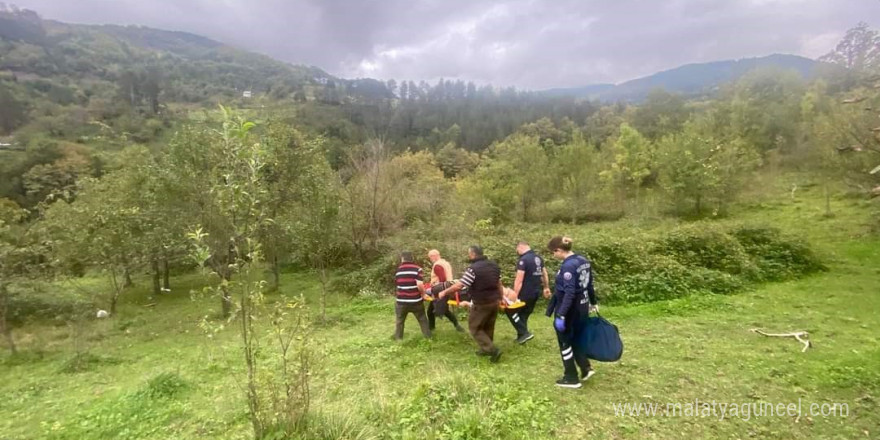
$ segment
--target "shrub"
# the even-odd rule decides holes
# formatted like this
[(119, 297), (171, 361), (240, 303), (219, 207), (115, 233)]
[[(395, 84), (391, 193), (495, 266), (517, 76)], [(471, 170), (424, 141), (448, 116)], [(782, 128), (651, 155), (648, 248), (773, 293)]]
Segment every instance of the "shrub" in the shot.
[(98, 368), (103, 365), (116, 365), (122, 362), (115, 358), (104, 356), (95, 355), (88, 352), (81, 352), (76, 354), (71, 358), (64, 362), (59, 371), (63, 373), (77, 373), (91, 371)]
[(146, 384), (144, 388), (137, 393), (139, 396), (156, 399), (161, 398), (172, 398), (188, 388), (189, 384), (177, 373), (165, 372), (157, 375), (150, 379)]
[(385, 257), (377, 260), (361, 268), (352, 270), (348, 270), (343, 274), (332, 278), (330, 285), (331, 290), (351, 295), (356, 295), (362, 292), (379, 292), (380, 294), (384, 292), (393, 293), (394, 275), (397, 264), (397, 258)]
[(748, 278), (756, 276), (758, 269), (741, 244), (733, 236), (713, 228), (705, 228), (700, 225), (676, 230), (661, 240), (656, 251), (674, 257), (684, 265), (694, 267), (700, 267), (735, 275), (741, 275)]
[[(604, 303), (648, 302), (682, 297), (694, 292), (721, 294), (730, 294), (747, 288), (751, 283), (791, 278), (826, 269), (805, 242), (782, 235), (777, 229), (766, 227), (723, 227), (706, 223), (697, 223), (676, 229), (665, 235), (643, 233), (635, 229), (626, 237), (612, 236), (601, 233), (573, 236), (577, 251), (586, 255), (591, 261), (595, 276), (597, 294)], [(502, 282), (511, 286), (518, 256), (515, 250), (516, 240), (529, 240), (533, 248), (545, 257), (545, 263), (552, 282), (560, 262), (550, 258), (544, 247), (549, 234), (543, 230), (518, 229), (512, 225), (504, 230), (496, 230), (495, 234), (483, 236), (474, 242), (482, 245), (488, 257), (498, 262), (502, 270)], [(334, 289), (352, 294), (361, 293), (371, 297), (374, 292), (392, 292), (396, 256), (390, 256), (334, 279)], [(418, 241), (417, 237), (409, 237), (417, 250), (435, 247), (443, 249), (442, 240), (433, 236), (430, 242)], [(463, 263), (447, 255), (459, 274), (464, 267)], [(461, 236), (449, 240), (462, 241)], [(423, 261), (423, 267), (428, 270), (429, 265)]]
[(819, 259), (806, 243), (801, 240), (784, 236), (778, 229), (766, 227), (745, 226), (737, 229), (733, 233), (744, 249), (755, 261), (760, 273), (760, 279), (766, 281), (787, 279), (806, 274), (827, 270), (827, 268)]
[(665, 256), (655, 255), (648, 255), (643, 262), (645, 270), (632, 272), (618, 277), (612, 277), (596, 286), (598, 292), (601, 296), (603, 302), (612, 303), (648, 302), (676, 298), (688, 294), (694, 287), (689, 269), (673, 259)]
[(47, 289), (43, 286), (34, 285), (24, 288), (10, 289), (7, 320), (15, 325), (19, 325), (28, 320), (44, 320), (59, 323), (80, 319), (89, 315), (93, 310), (92, 303), (77, 295), (66, 292), (61, 292)]

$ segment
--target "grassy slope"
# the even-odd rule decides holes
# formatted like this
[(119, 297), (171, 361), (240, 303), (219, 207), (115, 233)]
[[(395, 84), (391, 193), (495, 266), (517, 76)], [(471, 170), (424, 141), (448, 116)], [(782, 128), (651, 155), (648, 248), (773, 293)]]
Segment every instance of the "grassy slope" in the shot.
[[(389, 341), (393, 325), (392, 302), (358, 301), (332, 304), (330, 326), (316, 330), (320, 349), (313, 382), (315, 410), (339, 431), (359, 431), (362, 437), (431, 438), (579, 438), (598, 436), (609, 438), (747, 438), (874, 438), (880, 425), (876, 400), (880, 391), (880, 343), (877, 336), (880, 283), (880, 239), (866, 234), (866, 209), (862, 201), (835, 200), (836, 218), (823, 219), (819, 189), (810, 189), (794, 201), (785, 198), (741, 208), (736, 221), (766, 221), (807, 237), (830, 263), (831, 271), (796, 281), (768, 285), (738, 295), (719, 297), (697, 296), (659, 303), (604, 308), (604, 315), (620, 326), (627, 350), (621, 363), (597, 365), (598, 374), (582, 390), (559, 390), (551, 385), (561, 370), (549, 320), (535, 315), (532, 325), (538, 336), (523, 348), (512, 343), (513, 329), (500, 319), (496, 338), (505, 354), (498, 366), (473, 357), (473, 343), (441, 322), (434, 342), (421, 341), (412, 322), (402, 343)], [(26, 354), (18, 359), (0, 358), (0, 438), (249, 438), (244, 404), (235, 382), (240, 357), (233, 331), (226, 330), (210, 341), (196, 325), (201, 317), (217, 309), (216, 299), (192, 300), (184, 293), (204, 282), (196, 275), (178, 278), (174, 293), (148, 308), (146, 294), (133, 292), (117, 318), (92, 324), (81, 338), (102, 361), (84, 372), (59, 373), (74, 352), (68, 329), (32, 326), (17, 333)], [(612, 402), (688, 402), (693, 400), (728, 402), (845, 402), (851, 410), (848, 418), (771, 417), (720, 421), (710, 418), (615, 417)], [(177, 372), (189, 386), (171, 399), (148, 398), (138, 393), (150, 379), (163, 372)], [(804, 354), (795, 340), (763, 338), (747, 331), (755, 326), (774, 331), (809, 330), (815, 347)], [(316, 284), (307, 277), (290, 273), (284, 280), (284, 294), (317, 295)], [(639, 225), (621, 223), (601, 227), (622, 232)], [(557, 426), (557, 410), (566, 412), (565, 423)], [(432, 415), (423, 408), (435, 405), (442, 410)]]

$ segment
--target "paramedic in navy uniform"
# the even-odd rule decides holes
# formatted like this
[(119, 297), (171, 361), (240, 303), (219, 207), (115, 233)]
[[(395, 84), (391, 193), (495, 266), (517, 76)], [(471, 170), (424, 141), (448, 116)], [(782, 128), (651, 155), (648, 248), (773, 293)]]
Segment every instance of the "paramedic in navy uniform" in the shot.
[[(587, 380), (594, 374), (589, 361), (580, 348), (573, 346), (574, 340), (587, 318), (590, 311), (598, 312), (598, 303), (594, 292), (590, 261), (584, 257), (572, 252), (572, 240), (568, 237), (556, 236), (549, 241), (548, 248), (556, 259), (563, 260), (555, 280), (555, 287), (546, 312), (547, 316), (554, 316), (554, 327), (556, 331), (561, 356), (564, 368), (564, 376), (556, 382), (557, 386), (568, 388), (581, 388), (581, 381)], [(582, 372), (578, 376), (578, 366)]]
[(544, 296), (549, 296), (548, 274), (545, 268), (543, 259), (532, 250), (527, 242), (521, 241), (517, 243), (516, 251), (520, 257), (517, 263), (514, 287), (515, 297), (525, 303), (524, 307), (507, 311), (508, 318), (517, 332), (516, 343), (523, 344), (535, 336), (528, 330), (528, 320), (543, 290)]

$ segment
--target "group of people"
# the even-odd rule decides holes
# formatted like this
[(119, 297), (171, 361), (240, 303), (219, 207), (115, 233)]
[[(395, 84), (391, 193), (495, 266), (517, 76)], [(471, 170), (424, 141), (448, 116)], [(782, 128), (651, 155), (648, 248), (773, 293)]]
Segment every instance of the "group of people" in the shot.
[(481, 247), (475, 245), (468, 248), (469, 266), (458, 280), (454, 279), (451, 266), (436, 249), (429, 251), (428, 257), (432, 264), (427, 283), (422, 268), (416, 263), (412, 252), (400, 252), (400, 264), (395, 272), (396, 288), (396, 323), (394, 339), (402, 339), (406, 317), (411, 313), (415, 316), (424, 337), (431, 338), (437, 318), (447, 318), (458, 332), (465, 332), (449, 305), (468, 307), (468, 331), (478, 345), (477, 356), (487, 356), (492, 363), (499, 362), (502, 352), (494, 343), (494, 332), (498, 311), (502, 308), (517, 333), (516, 343), (524, 344), (535, 337), (528, 327), (529, 318), (541, 296), (549, 300), (545, 315), (552, 316), (565, 373), (556, 383), (560, 387), (577, 388), (594, 373), (589, 360), (575, 341), (590, 313), (598, 311), (598, 303), (593, 286), (591, 262), (583, 256), (572, 252), (572, 239), (558, 235), (551, 239), (547, 246), (553, 257), (562, 261), (552, 289), (543, 259), (533, 251), (527, 242), (519, 242), (516, 247), (519, 256), (513, 288), (505, 288), (501, 281), (501, 270), (495, 262), (487, 259)]

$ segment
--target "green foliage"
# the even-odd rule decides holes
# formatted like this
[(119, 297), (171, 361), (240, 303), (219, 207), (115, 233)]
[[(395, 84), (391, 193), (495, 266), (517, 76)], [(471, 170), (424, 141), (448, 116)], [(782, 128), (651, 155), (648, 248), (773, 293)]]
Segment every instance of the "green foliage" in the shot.
[(645, 100), (633, 111), (632, 122), (633, 127), (647, 138), (655, 141), (667, 134), (679, 131), (690, 116), (690, 112), (686, 105), (686, 101), (681, 95), (670, 93), (662, 89), (656, 89), (649, 92)]
[(297, 432), (291, 434), (281, 430), (274, 431), (270, 430), (261, 440), (373, 440), (381, 437), (376, 434), (372, 428), (345, 414), (332, 414), (314, 413), (309, 415), (308, 420), (298, 427)]
[(523, 134), (514, 134), (503, 141), (492, 146), (489, 154), (472, 178), (480, 188), (480, 196), (486, 199), (492, 208), (492, 218), (497, 221), (507, 221), (515, 219), (526, 221), (533, 220), (552, 191), (551, 180), (552, 175), (548, 173), (549, 159), (537, 136), (531, 136)]
[[(624, 239), (595, 236), (584, 239), (587, 255), (591, 258), (596, 273), (597, 293), (607, 303), (646, 302), (675, 298), (697, 292), (724, 294), (737, 292), (757, 282), (794, 278), (825, 269), (809, 247), (799, 240), (784, 236), (776, 229), (765, 227), (739, 227), (732, 229), (721, 229), (701, 224), (675, 230), (663, 236), (641, 236)], [(581, 238), (574, 236), (576, 244)]]
[(63, 200), (52, 204), (46, 212), (42, 225), (45, 235), (52, 238), (52, 248), (60, 269), (69, 273), (80, 265), (98, 268), (106, 273), (112, 288), (109, 295), (105, 300), (111, 313), (115, 313), (118, 299), (125, 287), (125, 276), (135, 268), (145, 264), (157, 252), (157, 246), (164, 244), (159, 240), (160, 234), (168, 232), (155, 202), (158, 196), (147, 191), (146, 182), (148, 175), (145, 168), (139, 166), (151, 160), (145, 151), (132, 149), (128, 152), (129, 168), (112, 172), (100, 179), (89, 179), (80, 181), (81, 191), (77, 198), (70, 202)]
[(804, 241), (785, 236), (777, 229), (762, 227), (741, 227), (732, 233), (743, 248), (754, 260), (759, 270), (758, 274), (762, 280), (768, 281), (790, 279), (796, 276), (827, 270), (827, 268)]
[(352, 150), (347, 166), (341, 172), (344, 183), (342, 213), (349, 240), (360, 258), (374, 258), (380, 253), (383, 240), (404, 228), (420, 221), (435, 221), (449, 201), (450, 183), (444, 180), (442, 172), (437, 166), (433, 155), (427, 152), (406, 153), (390, 158), (385, 144), (381, 140), (374, 139)]
[(357, 269), (345, 270), (343, 274), (334, 277), (331, 283), (331, 289), (335, 292), (351, 295), (358, 295), (364, 292), (370, 296), (371, 292), (378, 292), (382, 294), (386, 293), (390, 294), (393, 290), (394, 280), (394, 274), (398, 263), (397, 259), (390, 257), (380, 258), (369, 264), (364, 265)]
[(446, 143), (437, 153), (437, 160), (439, 168), (443, 171), (444, 177), (448, 178), (463, 177), (469, 174), (479, 166), (480, 159), (478, 154), (456, 147), (454, 143)]
[(602, 181), (598, 178), (602, 163), (600, 152), (596, 146), (588, 142), (580, 131), (576, 131), (569, 142), (557, 148), (554, 156), (551, 160), (551, 167), (555, 174), (553, 177), (562, 196), (555, 204), (548, 204), (548, 209), (551, 213), (551, 222), (577, 222), (594, 221), (608, 217), (609, 213), (599, 209), (603, 195), (600, 190)]
[(36, 283), (19, 283), (9, 289), (7, 318), (8, 323), (19, 326), (29, 321), (37, 321), (51, 323), (56, 325), (78, 320), (87, 317), (93, 316), (94, 306), (90, 300), (82, 295)]
[(757, 270), (743, 246), (732, 236), (727, 233), (700, 225), (699, 227), (681, 228), (667, 235), (658, 245), (657, 252), (670, 256), (688, 267), (701, 267), (743, 277), (747, 279), (752, 278)]
[(754, 148), (760, 153), (765, 155), (770, 152), (789, 153), (797, 146), (800, 111), (800, 101), (805, 89), (804, 81), (797, 72), (766, 68), (753, 71), (743, 76), (727, 92), (730, 99), (720, 102), (721, 112), (727, 119), (730, 134), (740, 137), (750, 146)]
[(190, 387), (189, 383), (177, 373), (169, 372), (164, 372), (150, 378), (143, 388), (136, 394), (139, 397), (154, 399), (164, 399), (173, 398), (185, 391)]
[(27, 119), (27, 109), (24, 103), (16, 99), (9, 87), (7, 86), (5, 81), (0, 81), (0, 134), (8, 134), (25, 123)]
[[(128, 438), (167, 437), (174, 435), (174, 425), (187, 418), (191, 408), (179, 400), (181, 391), (186, 388), (186, 382), (174, 373), (164, 373), (150, 379), (143, 389), (135, 392), (107, 397), (80, 408), (76, 412), (73, 423), (66, 427), (53, 429), (47, 438), (59, 440), (85, 438)], [(146, 420), (155, 421), (157, 425), (144, 424)]]
[(610, 152), (612, 158), (600, 175), (604, 182), (614, 191), (623, 196), (637, 195), (646, 178), (650, 176), (655, 165), (654, 153), (652, 144), (630, 125), (623, 123), (620, 127), (620, 134), (611, 147)]
[(108, 356), (97, 355), (89, 352), (79, 352), (64, 362), (59, 370), (60, 373), (65, 373), (70, 374), (88, 372), (93, 371), (103, 366), (120, 364), (121, 360)]
[(711, 119), (703, 119), (688, 122), (681, 133), (664, 136), (658, 145), (661, 174), (661, 184), (671, 197), (673, 206), (680, 205), (684, 202), (692, 203), (694, 213), (699, 216), (706, 205), (711, 206), (714, 213), (721, 211), (726, 205), (735, 200), (738, 193), (742, 188), (748, 175), (759, 163), (759, 157), (756, 152), (738, 138), (729, 139), (719, 138), (712, 134), (713, 123)]
[(390, 411), (394, 420), (387, 420), (389, 415), (379, 416), (375, 423), (384, 423), (388, 438), (395, 439), (407, 439), (426, 438), (439, 439), (502, 438), (519, 439), (528, 438), (526, 432), (533, 430), (552, 429), (554, 411), (545, 398), (537, 398), (518, 391), (514, 388), (491, 386), (492, 382), (475, 388), (473, 384), (460, 380), (452, 380), (441, 383), (421, 384), (401, 407)]

